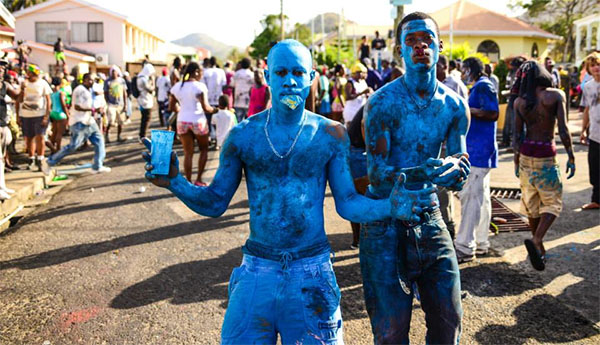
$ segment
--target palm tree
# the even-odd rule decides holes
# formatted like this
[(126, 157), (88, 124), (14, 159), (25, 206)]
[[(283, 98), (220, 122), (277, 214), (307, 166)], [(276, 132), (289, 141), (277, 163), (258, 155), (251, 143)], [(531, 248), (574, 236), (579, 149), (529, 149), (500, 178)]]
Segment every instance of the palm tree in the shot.
[(5, 7), (11, 12), (15, 12), (28, 7), (39, 4), (45, 1), (46, 0), (2, 0)]

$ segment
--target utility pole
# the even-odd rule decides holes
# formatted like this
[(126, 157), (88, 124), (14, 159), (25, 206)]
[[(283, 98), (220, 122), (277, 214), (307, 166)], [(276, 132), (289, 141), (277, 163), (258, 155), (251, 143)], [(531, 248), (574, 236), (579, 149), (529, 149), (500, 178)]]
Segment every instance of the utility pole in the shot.
[[(397, 7), (395, 11), (396, 15), (394, 19), (394, 26), (393, 30), (394, 34), (394, 40), (395, 44), (399, 44), (398, 39), (399, 41), (398, 35), (397, 28), (404, 15), (404, 5), (411, 4), (413, 0), (390, 0), (390, 4)], [(402, 58), (398, 54), (395, 48), (393, 54), (395, 60), (402, 63)]]
[(280, 14), (281, 32), (281, 40), (285, 40), (284, 23), (283, 4), (283, 0), (280, 0)]

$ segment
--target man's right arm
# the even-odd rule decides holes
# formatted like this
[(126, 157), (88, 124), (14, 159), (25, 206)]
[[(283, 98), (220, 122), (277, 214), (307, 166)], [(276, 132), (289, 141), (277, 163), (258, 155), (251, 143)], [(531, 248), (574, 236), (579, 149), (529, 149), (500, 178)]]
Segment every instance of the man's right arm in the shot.
[[(173, 171), (175, 176), (171, 178), (167, 177), (158, 177), (151, 174), (150, 156), (148, 152), (143, 153), (144, 158), (148, 163), (146, 166), (146, 178), (155, 184), (167, 188), (187, 206), (196, 213), (206, 216), (213, 217), (218, 217), (225, 212), (241, 180), (243, 163), (239, 157), (239, 148), (236, 144), (239, 140), (239, 132), (242, 128), (234, 127), (229, 134), (223, 145), (221, 150), (219, 166), (215, 176), (211, 184), (205, 187), (195, 186), (185, 179), (182, 175), (178, 173), (178, 161), (173, 153), (172, 155), (170, 176)], [(149, 150), (150, 148), (150, 142), (147, 139), (143, 141)], [(159, 184), (166, 179), (166, 185)]]

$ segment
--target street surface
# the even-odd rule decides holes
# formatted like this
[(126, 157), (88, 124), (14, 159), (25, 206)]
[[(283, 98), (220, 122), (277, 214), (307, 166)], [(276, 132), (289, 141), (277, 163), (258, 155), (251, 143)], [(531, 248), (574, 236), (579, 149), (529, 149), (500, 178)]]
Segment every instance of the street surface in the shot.
[[(227, 286), (231, 270), (240, 263), (242, 255), (240, 248), (249, 234), (247, 191), (243, 180), (226, 214), (216, 219), (199, 216), (189, 210), (166, 190), (151, 185), (143, 178), (142, 146), (133, 139), (124, 144), (109, 143), (106, 164), (113, 168), (112, 173), (77, 177), (47, 204), (36, 209), (0, 237), (0, 344), (217, 344), (227, 301)], [(492, 237), (493, 255), (461, 266), (464, 316), (461, 344), (543, 344), (547, 343), (600, 344), (599, 267), (600, 233), (599, 212), (580, 211), (579, 206), (589, 200), (591, 189), (588, 181), (586, 148), (576, 144), (577, 176), (564, 184), (564, 211), (545, 238), (549, 261), (545, 272), (535, 272), (528, 261), (522, 244), (528, 233), (502, 233)], [(342, 293), (342, 310), (346, 344), (370, 344), (372, 337), (363, 299), (358, 251), (350, 249), (351, 237), (350, 225), (336, 214), (332, 197), (329, 193), (325, 203), (326, 228), (335, 256), (335, 270)], [(513, 174), (512, 154), (502, 154), (500, 168), (492, 171), (492, 186), (519, 186)], [(411, 332), (412, 343), (424, 343), (425, 326), (423, 313), (415, 300)], [(65, 164), (90, 163), (93, 152), (89, 149), (65, 159)], [(211, 152), (206, 172), (212, 177), (218, 165), (217, 152)], [(135, 138), (139, 115), (136, 111), (134, 123), (126, 128), (126, 135)], [(562, 172), (566, 158), (562, 149), (560, 159)], [(518, 207), (518, 201), (506, 201), (508, 207)]]

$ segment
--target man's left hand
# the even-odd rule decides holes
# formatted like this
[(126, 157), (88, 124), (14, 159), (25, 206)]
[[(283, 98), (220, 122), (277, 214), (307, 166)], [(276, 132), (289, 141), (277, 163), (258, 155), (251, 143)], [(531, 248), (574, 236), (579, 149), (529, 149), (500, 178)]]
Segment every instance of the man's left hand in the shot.
[(462, 190), (465, 183), (470, 172), (471, 165), (468, 159), (468, 153), (459, 153), (451, 156), (459, 160), (457, 164), (459, 168), (444, 175), (442, 174), (453, 167), (453, 163), (448, 163), (436, 170), (436, 175), (432, 177), (432, 182), (438, 186), (445, 187), (451, 190), (458, 191)]

